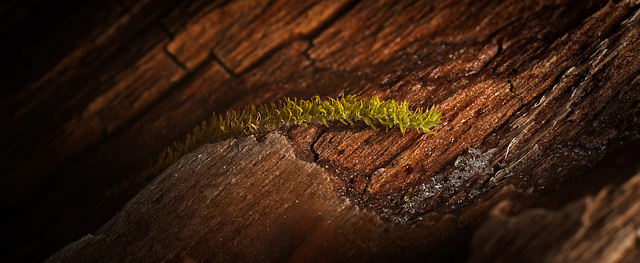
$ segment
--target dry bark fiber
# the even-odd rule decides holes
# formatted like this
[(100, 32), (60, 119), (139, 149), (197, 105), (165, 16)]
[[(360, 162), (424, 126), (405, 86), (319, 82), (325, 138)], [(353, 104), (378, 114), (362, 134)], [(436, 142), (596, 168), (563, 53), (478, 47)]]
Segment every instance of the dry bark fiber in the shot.
[[(0, 158), (4, 172), (0, 176), (0, 260), (17, 262), (44, 260), (69, 243), (80, 239), (51, 258), (70, 260), (146, 259), (199, 260), (243, 259), (248, 261), (385, 259), (433, 261), (510, 259), (531, 250), (544, 261), (582, 260), (578, 254), (609, 239), (626, 250), (617, 252), (605, 244), (589, 258), (620, 262), (637, 256), (630, 229), (635, 229), (635, 171), (583, 177), (589, 171), (607, 163), (600, 160), (638, 157), (619, 153), (615, 149), (637, 144), (640, 120), (640, 1), (613, 1), (544, 0), (538, 1), (354, 1), (350, 0), (302, 1), (279, 0), (207, 1), (57, 1), (10, 1), (0, 6), (0, 43), (11, 51), (0, 59), (1, 76), (7, 86), (0, 100)], [(247, 138), (207, 145), (183, 159), (157, 179), (138, 176), (165, 147), (183, 139), (189, 130), (215, 112), (276, 101), (286, 96), (307, 99), (315, 95), (337, 97), (342, 94), (407, 101), (411, 108), (435, 106), (444, 114), (436, 135), (368, 128), (364, 125), (297, 126), (258, 137), (259, 143)], [(522, 226), (539, 216), (555, 233), (549, 241), (558, 250), (526, 243), (543, 237), (531, 235)], [(493, 229), (491, 224), (511, 224), (518, 237), (501, 232), (492, 244), (481, 244)], [(247, 244), (253, 240), (260, 244), (241, 253), (229, 244)], [(512, 242), (525, 245), (507, 251), (502, 249)], [(590, 178), (570, 187), (566, 181)], [(593, 212), (591, 208), (605, 210), (609, 218)], [(226, 169), (213, 160), (227, 160)], [(606, 209), (600, 203), (620, 202)], [(187, 185), (209, 190), (200, 193)], [(511, 209), (508, 216), (495, 211)], [(291, 203), (305, 197), (306, 204)]]

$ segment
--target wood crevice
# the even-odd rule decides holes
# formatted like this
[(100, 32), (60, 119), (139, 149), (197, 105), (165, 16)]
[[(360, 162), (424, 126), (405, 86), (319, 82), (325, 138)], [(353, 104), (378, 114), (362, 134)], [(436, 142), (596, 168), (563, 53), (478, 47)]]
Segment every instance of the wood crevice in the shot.
[[(25, 63), (4, 71), (30, 67), (35, 71), (18, 73), (4, 85), (15, 91), (0, 103), (4, 168), (9, 171), (0, 182), (0, 205), (7, 216), (0, 219), (0, 261), (21, 262), (41, 261), (68, 243), (92, 232), (74, 245), (106, 245), (97, 251), (115, 257), (156, 251), (143, 259), (158, 261), (268, 261), (272, 259), (298, 261), (472, 260), (475, 253), (492, 252), (486, 262), (506, 256), (520, 246), (500, 246), (471, 251), (472, 236), (481, 236), (481, 226), (494, 214), (508, 223), (531, 219), (533, 209), (542, 199), (576, 217), (580, 211), (560, 206), (601, 190), (603, 184), (618, 182), (600, 200), (607, 200), (632, 181), (609, 178), (609, 171), (624, 169), (614, 161), (608, 168), (582, 180), (584, 172), (602, 166), (598, 161), (619, 145), (636, 145), (640, 126), (639, 1), (573, 0), (479, 2), (470, 0), (400, 1), (319, 0), (312, 3), (286, 0), (200, 1), (141, 1), (123, 0), (77, 5), (77, 0), (25, 4), (12, 0), (15, 5), (34, 7), (7, 31), (0, 28), (0, 39), (15, 40), (16, 32), (39, 34), (54, 29), (37, 43), (2, 42), (25, 49), (7, 53), (8, 60)], [(143, 178), (135, 176), (166, 146), (183, 141), (188, 131), (212, 114), (276, 101), (282, 98), (338, 97), (342, 94), (405, 100), (411, 107), (436, 105), (443, 114), (443, 124), (434, 135), (402, 134), (397, 130), (375, 131), (358, 122), (351, 126), (341, 124), (298, 126), (259, 135), (256, 142), (247, 137), (197, 149), (209, 154), (186, 156), (172, 171), (176, 177)], [(132, 225), (107, 223), (135, 193), (144, 193), (152, 201), (133, 210), (122, 210), (128, 216), (153, 215)], [(527, 244), (527, 228), (513, 229), (520, 237), (494, 230), (517, 244)], [(42, 30), (25, 24), (69, 13), (63, 21), (42, 22)], [(555, 239), (548, 242), (562, 247), (567, 239)], [(545, 229), (545, 220), (528, 225)], [(538, 210), (552, 219), (558, 212)], [(574, 193), (564, 190), (576, 179)], [(617, 157), (638, 158), (632, 151)], [(125, 242), (149, 238), (136, 246)], [(154, 244), (163, 244), (163, 249), (149, 250)], [(168, 180), (158, 192), (159, 180)], [(121, 191), (105, 193), (117, 185)], [(150, 206), (169, 208), (151, 211)]]

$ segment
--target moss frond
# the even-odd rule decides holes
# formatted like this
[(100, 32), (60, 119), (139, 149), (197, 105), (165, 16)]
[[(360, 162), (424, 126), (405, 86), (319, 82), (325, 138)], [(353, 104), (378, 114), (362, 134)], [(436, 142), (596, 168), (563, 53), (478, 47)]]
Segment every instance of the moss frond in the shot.
[(415, 129), (421, 132), (434, 133), (430, 128), (439, 125), (441, 114), (437, 112), (434, 105), (428, 109), (419, 108), (414, 111), (410, 110), (407, 102), (398, 103), (393, 100), (381, 101), (376, 95), (370, 99), (363, 99), (351, 94), (338, 99), (330, 98), (323, 100), (316, 96), (309, 100), (285, 99), (279, 102), (268, 105), (250, 106), (241, 111), (228, 111), (223, 115), (215, 115), (209, 120), (194, 128), (184, 143), (176, 143), (164, 151), (156, 161), (155, 165), (144, 173), (143, 177), (161, 172), (184, 155), (194, 150), (201, 145), (273, 130), (292, 125), (298, 125), (319, 124), (328, 126), (330, 121), (339, 121), (345, 124), (352, 124), (356, 121), (361, 120), (376, 130), (378, 124), (391, 128), (396, 125), (403, 134), (409, 129)]

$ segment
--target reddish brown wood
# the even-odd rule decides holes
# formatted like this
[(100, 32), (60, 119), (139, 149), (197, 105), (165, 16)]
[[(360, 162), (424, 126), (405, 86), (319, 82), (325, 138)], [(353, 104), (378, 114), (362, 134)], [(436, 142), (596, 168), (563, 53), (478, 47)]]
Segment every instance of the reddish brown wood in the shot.
[[(214, 259), (218, 261), (253, 261), (257, 259), (268, 261), (348, 261), (407, 259), (415, 258), (415, 254), (405, 252), (427, 247), (430, 252), (443, 236), (434, 233), (453, 233), (456, 228), (454, 218), (446, 217), (422, 222), (411, 227), (385, 224), (373, 212), (361, 210), (346, 198), (336, 194), (344, 183), (317, 165), (297, 159), (285, 137), (271, 134), (260, 144), (253, 137), (231, 140), (201, 147), (168, 169), (126, 205), (123, 210), (93, 235), (88, 235), (68, 246), (52, 257), (49, 262), (86, 262), (143, 261), (176, 261)], [(397, 251), (378, 255), (377, 251)]]
[(177, 34), (174, 41), (167, 46), (168, 50), (189, 69), (193, 69), (213, 54), (233, 72), (239, 73), (244, 71), (275, 49), (295, 39), (309, 34), (330, 19), (350, 2), (345, 0), (331, 0), (329, 1), (309, 1), (299, 2), (277, 1), (243, 1), (233, 2), (215, 10), (196, 21), (185, 30)]
[[(640, 193), (640, 165), (635, 158), (630, 157), (626, 154), (638, 154), (638, 141), (632, 143), (633, 148), (621, 151), (607, 162), (600, 163), (595, 170), (582, 176), (587, 177), (577, 182), (569, 182), (567, 189), (584, 189), (598, 185), (599, 189), (560, 208), (536, 208), (523, 211), (520, 204), (509, 201), (503, 201), (494, 208), (488, 218), (474, 235), (472, 243), (473, 254), (470, 261), (475, 262), (497, 261), (504, 262), (523, 261), (540, 262), (636, 262), (640, 257), (640, 203), (637, 198)], [(594, 184), (601, 176), (624, 178), (628, 178), (631, 174), (631, 178), (619, 184)], [(590, 187), (572, 185), (577, 183)]]
[[(126, 1), (110, 2), (109, 8), (90, 9), (105, 22), (78, 33), (76, 46), (60, 48), (68, 51), (53, 67), (0, 103), (2, 158), (6, 173), (0, 176), (2, 220), (2, 260), (21, 261), (43, 259), (65, 244), (97, 230), (152, 178), (136, 177), (153, 157), (215, 111), (274, 101), (286, 96), (302, 98), (356, 94), (408, 101), (413, 108), (437, 105), (445, 120), (435, 135), (369, 129), (362, 124), (298, 127), (278, 131), (287, 138), (297, 159), (316, 163), (342, 186), (327, 192), (349, 201), (350, 211), (367, 210), (367, 217), (357, 212), (342, 214), (329, 202), (325, 208), (345, 225), (341, 238), (359, 244), (329, 243), (329, 250), (319, 249), (327, 239), (314, 224), (296, 237), (310, 236), (298, 249), (292, 247), (276, 259), (306, 257), (344, 259), (352, 252), (370, 259), (387, 259), (403, 254), (406, 260), (454, 256), (466, 257), (460, 251), (494, 205), (508, 198), (525, 210), (564, 180), (581, 175), (614, 146), (638, 136), (640, 124), (639, 3), (635, 1), (428, 1), (319, 1), (312, 3), (249, 0), (245, 1)], [(264, 215), (292, 201), (271, 192), (246, 202), (258, 204), (265, 197), (280, 201), (264, 207)], [(166, 232), (150, 235), (141, 234), (133, 239), (157, 240)], [(213, 255), (198, 252), (191, 259), (207, 259)], [(301, 190), (292, 185), (278, 190), (287, 193)], [(560, 208), (569, 201), (560, 197), (553, 205)], [(228, 247), (203, 241), (202, 246)], [(127, 228), (103, 228), (107, 233)], [(242, 220), (249, 209), (235, 215)], [(307, 218), (289, 224), (305, 224)], [(248, 242), (239, 236), (236, 242)], [(231, 191), (228, 196), (243, 194)]]

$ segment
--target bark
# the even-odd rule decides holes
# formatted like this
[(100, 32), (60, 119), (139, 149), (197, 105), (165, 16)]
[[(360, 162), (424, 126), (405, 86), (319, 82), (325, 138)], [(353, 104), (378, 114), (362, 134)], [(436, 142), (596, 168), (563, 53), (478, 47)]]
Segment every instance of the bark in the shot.
[[(530, 258), (551, 261), (607, 260), (614, 263), (637, 258), (636, 169), (625, 170), (614, 162), (638, 163), (637, 155), (619, 151), (637, 145), (640, 118), (640, 1), (390, 1), (248, 1), (197, 1), (120, 1), (98, 7), (79, 7), (53, 34), (73, 35), (73, 41), (45, 59), (50, 67), (11, 79), (12, 92), (0, 102), (2, 158), (6, 173), (0, 177), (0, 208), (7, 216), (2, 219), (2, 258), (9, 261), (42, 260), (76, 239), (52, 257), (51, 261), (226, 260), (271, 261), (322, 260), (457, 260), (486, 261)], [(444, 116), (436, 135), (367, 128), (364, 124), (291, 127), (253, 138), (242, 138), (201, 147), (155, 178), (138, 177), (151, 159), (213, 113), (253, 104), (269, 103), (284, 97), (308, 98), (315, 95), (337, 97), (343, 93), (408, 101), (413, 108), (435, 105)], [(28, 27), (28, 23), (6, 22), (12, 30), (0, 32), (4, 37)], [(36, 4), (22, 19), (28, 21), (41, 15)], [(600, 167), (614, 171), (615, 177), (587, 172)], [(64, 31), (66, 24), (86, 23), (76, 31)], [(21, 54), (40, 49), (37, 44), (25, 45)], [(41, 45), (58, 43), (55, 37), (45, 38)], [(25, 60), (21, 69), (38, 63)]]
[[(607, 162), (601, 162), (595, 170), (584, 175), (581, 182), (571, 182), (572, 186), (565, 187), (565, 190), (588, 188), (583, 186), (576, 187), (575, 184), (591, 185), (603, 176), (618, 178), (631, 178), (626, 181), (609, 184), (559, 208), (532, 208), (517, 212), (519, 204), (504, 200), (494, 208), (489, 217), (475, 233), (471, 245), (473, 252), (470, 262), (592, 262), (635, 262), (639, 259), (640, 229), (639, 213), (640, 205), (637, 198), (640, 193), (640, 166), (635, 158), (623, 157), (627, 154), (638, 154), (637, 142), (633, 144), (634, 149), (627, 148), (619, 151), (618, 155)], [(595, 184), (601, 186), (606, 184)]]

